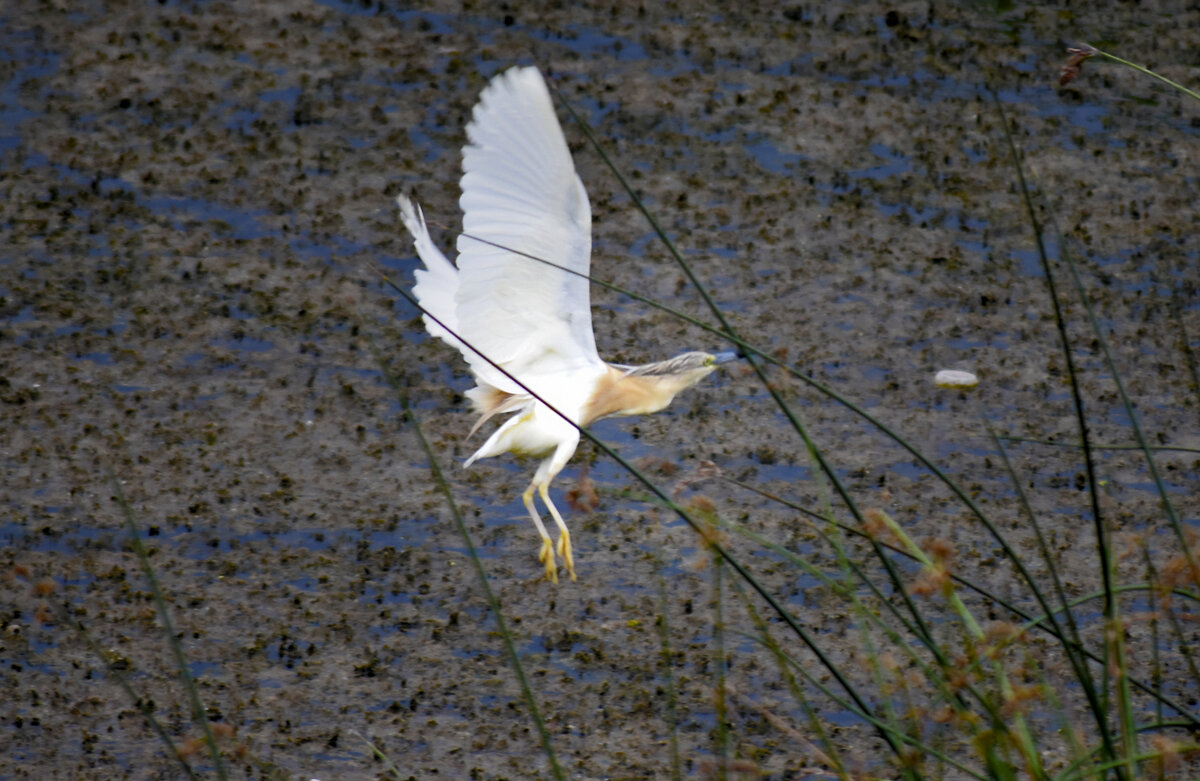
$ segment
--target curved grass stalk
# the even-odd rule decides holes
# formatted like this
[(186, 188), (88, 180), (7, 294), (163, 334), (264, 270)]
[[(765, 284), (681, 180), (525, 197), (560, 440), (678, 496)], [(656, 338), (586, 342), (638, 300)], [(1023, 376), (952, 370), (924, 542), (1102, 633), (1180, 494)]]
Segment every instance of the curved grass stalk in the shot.
[[(1109, 760), (1086, 767), (1081, 767), (1082, 759), (1071, 763), (1066, 772), (1057, 777), (1055, 781), (1075, 781), (1087, 778), (1094, 774), (1102, 777), (1107, 771), (1123, 769), (1128, 764), (1124, 759), (1121, 760)], [(1150, 762), (1162, 758), (1161, 752), (1139, 752), (1129, 758), (1136, 763)], [(1200, 751), (1200, 744), (1193, 743), (1189, 744), (1179, 744), (1175, 747), (1182, 753), (1186, 752), (1191, 753)]]
[[(1121, 584), (1115, 587), (1116, 595), (1138, 593), (1162, 594), (1162, 588), (1152, 583), (1146, 583)], [(1106, 593), (1102, 590), (1077, 597), (1069, 601), (1068, 606), (1064, 610), (1081, 606), (1093, 601), (1101, 600), (1107, 597)], [(1174, 588), (1169, 591), (1175, 595), (1195, 601), (1200, 605), (1200, 598), (1188, 591), (1182, 589)], [(1040, 623), (1050, 619), (1047, 615), (1029, 617), (1025, 625), (1027, 629), (1036, 628)], [(1164, 699), (1163, 703), (1177, 709), (1183, 706)], [(1196, 722), (1189, 722), (1193, 729), (1197, 728)], [(1097, 657), (1091, 661), (1101, 661)], [(1186, 714), (1186, 710), (1180, 711)]]
[(1085, 57), (1097, 56), (1110, 61), (1130, 68), (1160, 81), (1187, 96), (1200, 101), (1200, 94), (1142, 65), (1132, 62), (1088, 44), (1084, 44), (1078, 51)]
[(121, 508), (131, 545), (140, 563), (149, 584), (155, 606), (191, 707), (193, 720), (200, 725), (210, 757), (215, 767), (218, 778), (225, 781), (228, 775), (194, 678), (191, 673), (187, 660), (153, 568), (141, 539), (131, 506), (120, 483), (110, 468), (107, 475), (117, 501)]
[(727, 680), (727, 660), (725, 646), (725, 622), (722, 592), (723, 572), (721, 555), (712, 550), (711, 579), (711, 595), (713, 658), (716, 681), (714, 694), (716, 723), (714, 740), (714, 754), (717, 758), (717, 776), (725, 781), (728, 781), (728, 768), (731, 757), (728, 723), (728, 711), (726, 702)]
[[(1120, 451), (1130, 450), (1158, 452), (1178, 452), (1196, 454), (1200, 454), (1200, 448), (1165, 445), (1151, 445), (1145, 448), (1139, 444), (1114, 444), (1092, 443), (1091, 448), (1095, 451), (1107, 450)], [(1082, 448), (1082, 444), (1077, 442), (1056, 441), (1012, 435), (1005, 435), (995, 434), (996, 438), (1006, 441), (1036, 444), (1062, 448)]]
[(364, 735), (356, 730), (350, 728), (349, 732), (357, 737), (365, 743), (370, 749), (373, 755), (392, 773), (398, 781), (403, 781), (403, 777), (400, 771), (387, 754), (386, 754)]

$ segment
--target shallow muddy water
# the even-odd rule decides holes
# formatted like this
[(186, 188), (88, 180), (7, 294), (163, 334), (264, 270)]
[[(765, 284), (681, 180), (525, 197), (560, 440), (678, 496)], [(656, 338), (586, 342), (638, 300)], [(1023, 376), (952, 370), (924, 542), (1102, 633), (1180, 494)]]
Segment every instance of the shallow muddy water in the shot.
[[(127, 495), (204, 701), (235, 777), (346, 779), (382, 776), (363, 734), (411, 778), (549, 778), (549, 766), (461, 537), (414, 432), (372, 351), (382, 350), (445, 470), (536, 693), (557, 757), (571, 779), (661, 778), (671, 775), (671, 687), (684, 776), (705, 777), (716, 751), (715, 668), (728, 653), (730, 751), (775, 779), (807, 777), (821, 762), (771, 718), (803, 726), (803, 716), (786, 694), (727, 578), (724, 637), (714, 634), (713, 573), (698, 537), (624, 469), (586, 443), (555, 485), (556, 497), (575, 487), (583, 464), (600, 495), (596, 509), (569, 509), (579, 582), (541, 582), (536, 536), (519, 499), (534, 466), (505, 456), (458, 468), (473, 449), (463, 367), (380, 275), (407, 288), (417, 261), (393, 209), (397, 192), (415, 192), (443, 249), (454, 243), (462, 130), (487, 79), (513, 64), (534, 64), (589, 125), (743, 339), (856, 403), (928, 454), (1026, 543), (1018, 500), (987, 431), (1068, 444), (1079, 440), (1051, 306), (996, 105), (1003, 105), (1038, 195), (1037, 218), (1061, 228), (1152, 443), (1197, 449), (1197, 166), (1200, 105), (1131, 70), (1091, 59), (1071, 86), (1057, 86), (1067, 46), (1087, 40), (1195, 87), (1197, 11), (1169, 4), (1101, 10), (1074, 4), (801, 3), (761, 9), (689, 2), (538, 9), (436, 3), (407, 11), (372, 3), (77, 4), (0, 11), (0, 531), (2, 586), (0, 778), (175, 778), (181, 771), (114, 679), (123, 672), (180, 745), (199, 736), (137, 559), (130, 548), (113, 479)], [(657, 416), (601, 422), (594, 432), (680, 500), (738, 522), (828, 569), (834, 558), (801, 514), (712, 475), (716, 472), (815, 510), (827, 496), (801, 441), (748, 366), (718, 372)], [(997, 595), (1027, 601), (991, 539), (913, 457), (842, 406), (776, 368), (766, 369), (773, 386), (797, 412), (856, 502), (888, 511), (916, 538), (943, 537)], [(559, 110), (594, 217), (593, 275), (709, 323), (713, 317), (577, 125)], [(1078, 454), (1068, 448), (1009, 442), (1024, 490), (1048, 529), (1074, 595), (1096, 588), (1095, 550)], [(725, 349), (718, 336), (603, 287), (592, 287), (597, 346), (608, 361), (640, 364), (692, 349)], [(846, 669), (862, 672), (853, 615), (811, 576), (741, 539), (732, 548)], [(1167, 558), (1174, 545), (1143, 459), (1125, 450), (1098, 454), (1109, 521)], [(1095, 441), (1129, 443), (1128, 418), (1051, 239)], [(889, 774), (886, 745), (851, 713), (824, 703), (838, 742), (871, 772)], [(1163, 450), (1156, 461), (1185, 524), (1196, 527), (1196, 453)], [(972, 370), (981, 384), (966, 394), (935, 387), (938, 369)], [(114, 667), (110, 670), (50, 607), (65, 604)], [(661, 625), (670, 641), (671, 676), (664, 672)], [(200, 749), (188, 761), (212, 774)]]

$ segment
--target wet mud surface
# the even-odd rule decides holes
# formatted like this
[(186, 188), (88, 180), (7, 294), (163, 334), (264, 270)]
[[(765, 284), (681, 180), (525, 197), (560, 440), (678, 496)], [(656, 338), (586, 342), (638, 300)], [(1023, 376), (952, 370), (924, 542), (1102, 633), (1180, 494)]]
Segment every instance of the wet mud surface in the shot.
[[(541, 582), (536, 537), (518, 498), (535, 466), (502, 457), (459, 469), (473, 449), (463, 367), (379, 274), (407, 288), (416, 261), (392, 206), (396, 192), (415, 192), (447, 251), (458, 226), (459, 153), (470, 108), (489, 77), (512, 64), (536, 64), (592, 129), (745, 340), (860, 405), (932, 457), (1020, 538), (1022, 513), (984, 422), (1009, 435), (1070, 443), (1078, 439), (1050, 304), (992, 92), (1004, 106), (1033, 179), (1076, 256), (1145, 431), (1155, 444), (1200, 448), (1191, 351), (1200, 328), (1196, 297), (1197, 105), (1132, 71), (1090, 60), (1072, 86), (1056, 86), (1067, 45), (1087, 40), (1195, 85), (1197, 13), (1172, 6), (986, 5), (801, 3), (763, 8), (680, 3), (539, 9), (442, 4), (404, 11), (371, 3), (102, 4), (9, 7), (0, 14), (0, 600), (0, 778), (175, 778), (182, 772), (115, 680), (123, 672), (202, 773), (211, 773), (144, 575), (129, 543), (115, 484), (125, 494), (235, 778), (374, 778), (386, 772), (359, 735), (368, 736), (408, 778), (549, 778), (549, 768), (468, 554), (414, 431), (372, 350), (381, 350), (446, 474), (505, 615), (568, 778), (669, 778), (671, 756), (667, 690), (674, 687), (684, 777), (705, 777), (715, 750), (713, 570), (696, 535), (624, 470), (586, 443), (556, 484), (556, 497), (576, 486), (582, 464), (599, 492), (597, 507), (570, 509), (579, 583)], [(803, 515), (718, 478), (715, 471), (814, 510), (826, 500), (802, 443), (748, 367), (720, 372), (655, 417), (601, 422), (595, 433), (681, 501), (742, 523), (824, 568), (835, 563)], [(994, 592), (1020, 601), (1020, 588), (991, 539), (909, 453), (800, 380), (768, 367), (772, 387), (795, 409), (858, 504), (886, 510), (919, 539), (940, 536)], [(594, 275), (707, 322), (713, 317), (579, 129), (559, 111), (594, 211)], [(726, 579), (731, 745), (768, 778), (802, 778), (821, 762), (774, 719), (803, 724), (768, 655), (740, 634), (754, 629)], [(1096, 588), (1095, 552), (1079, 459), (1070, 449), (1009, 443), (1032, 507), (1044, 519), (1074, 595)], [(723, 345), (716, 336), (605, 288), (592, 288), (599, 352), (612, 362), (639, 363)], [(848, 670), (863, 672), (853, 614), (810, 576), (742, 539), (730, 545)], [(1173, 546), (1143, 461), (1135, 452), (1103, 452), (1104, 504), (1115, 530)], [(1129, 442), (1125, 413), (1075, 296), (1063, 295), (1096, 441)], [(1196, 454), (1163, 450), (1157, 461), (1186, 524), (1196, 525)], [(889, 773), (879, 736), (833, 706), (837, 740), (874, 773)], [(977, 372), (981, 385), (967, 394), (935, 388), (932, 374), (947, 367)], [(55, 610), (62, 604), (87, 630), (92, 650)], [(662, 626), (670, 644), (670, 683), (663, 667)]]

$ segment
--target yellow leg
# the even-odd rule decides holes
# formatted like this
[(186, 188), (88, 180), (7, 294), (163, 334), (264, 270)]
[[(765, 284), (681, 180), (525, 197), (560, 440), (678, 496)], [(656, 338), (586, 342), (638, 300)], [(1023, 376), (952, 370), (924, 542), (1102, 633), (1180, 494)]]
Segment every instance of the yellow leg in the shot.
[[(547, 579), (554, 583), (558, 583), (557, 572), (557, 563), (555, 559), (552, 541), (533, 503), (533, 494), (536, 487), (531, 484), (522, 495), (523, 501), (541, 536), (542, 543), (538, 557), (539, 561), (544, 564)], [(569, 569), (571, 573), (574, 580), (573, 569)], [(543, 498), (545, 497), (543, 488)]]
[(550, 512), (561, 532), (558, 542), (557, 548), (559, 555), (563, 558), (566, 569), (572, 581), (577, 581), (574, 565), (569, 531), (563, 518), (551, 500), (548, 491), (548, 484), (543, 484), (537, 488), (540, 495)]

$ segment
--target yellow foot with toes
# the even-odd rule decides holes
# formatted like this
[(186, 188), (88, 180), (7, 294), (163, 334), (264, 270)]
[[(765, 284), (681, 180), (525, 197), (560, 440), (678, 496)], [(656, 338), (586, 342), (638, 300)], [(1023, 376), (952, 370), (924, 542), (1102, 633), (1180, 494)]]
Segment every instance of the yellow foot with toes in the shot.
[(557, 549), (564, 562), (564, 565), (572, 581), (576, 581), (577, 579), (574, 567), (572, 551), (569, 533), (565, 532), (558, 539)]
[[(544, 564), (546, 571), (546, 578), (554, 583), (558, 583), (557, 572), (557, 565), (550, 537), (546, 537), (543, 541), (538, 558), (540, 562)], [(572, 569), (572, 578), (574, 578)]]

